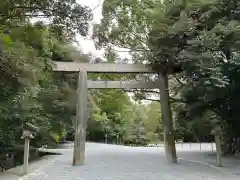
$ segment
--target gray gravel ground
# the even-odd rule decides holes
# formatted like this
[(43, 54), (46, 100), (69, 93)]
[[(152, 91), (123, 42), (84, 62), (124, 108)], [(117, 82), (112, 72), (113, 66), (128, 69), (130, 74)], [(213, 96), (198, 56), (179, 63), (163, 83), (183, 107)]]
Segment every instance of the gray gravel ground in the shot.
[[(226, 171), (218, 170), (220, 169), (197, 163), (183, 160), (179, 160), (179, 164), (172, 165), (168, 165), (165, 160), (164, 153), (164, 149), (161, 147), (145, 147), (147, 148), (139, 147), (127, 147), (112, 145), (97, 144), (93, 143), (88, 143), (87, 146), (86, 161), (86, 165), (75, 167), (71, 166), (72, 154), (72, 149), (67, 149), (61, 150), (63, 154), (38, 170), (20, 179), (22, 180), (235, 180), (240, 179), (240, 177)], [(188, 158), (187, 153), (188, 149), (178, 148), (178, 153), (180, 150), (180, 156), (183, 156), (185, 160)], [(195, 157), (192, 153), (191, 156)]]

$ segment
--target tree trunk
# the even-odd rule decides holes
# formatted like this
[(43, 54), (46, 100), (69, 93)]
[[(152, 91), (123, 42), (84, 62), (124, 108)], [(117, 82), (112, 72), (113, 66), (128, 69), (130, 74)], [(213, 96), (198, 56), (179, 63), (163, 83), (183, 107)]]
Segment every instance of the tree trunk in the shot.
[(176, 151), (174, 134), (173, 129), (172, 115), (170, 105), (169, 95), (168, 84), (168, 78), (167, 74), (160, 73), (159, 75), (160, 93), (161, 110), (162, 114), (162, 119), (164, 131), (164, 138), (165, 154), (168, 162), (171, 163), (177, 163), (177, 158)]
[(219, 135), (215, 135), (216, 150), (217, 158), (217, 166), (221, 167), (223, 164), (222, 163), (222, 159), (221, 144)]

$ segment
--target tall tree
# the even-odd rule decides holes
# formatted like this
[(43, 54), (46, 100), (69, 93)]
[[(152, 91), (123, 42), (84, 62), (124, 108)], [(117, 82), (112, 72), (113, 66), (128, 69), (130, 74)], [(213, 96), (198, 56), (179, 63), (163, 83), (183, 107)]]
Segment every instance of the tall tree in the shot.
[[(153, 64), (147, 61), (153, 57), (153, 51), (157, 50), (153, 50), (152, 45), (153, 43), (149, 42), (149, 35), (156, 23), (158, 19), (164, 18), (164, 13), (166, 8), (166, 4), (161, 1), (136, 1), (138, 0), (124, 1), (115, 0), (113, 1), (105, 0), (103, 4), (103, 18), (100, 25), (96, 25), (95, 30), (94, 38), (96, 39), (96, 44), (101, 46), (116, 46), (129, 49), (131, 55), (134, 62), (148, 63)], [(166, 153), (167, 161), (175, 163), (177, 162), (175, 146), (171, 111), (170, 107), (168, 85), (168, 70), (165, 72), (166, 68), (162, 68), (159, 72), (160, 82), (159, 84), (161, 91), (160, 90), (162, 114), (163, 114), (164, 134)]]
[(150, 104), (146, 105), (146, 117), (144, 121), (144, 123), (146, 127), (147, 135), (150, 140), (155, 142), (159, 142), (159, 140), (163, 140), (162, 136), (163, 130), (162, 124), (161, 106), (159, 102), (151, 102)]
[[(12, 146), (20, 142), (21, 132), (21, 125), (26, 121), (30, 122), (39, 127), (40, 131), (36, 140), (40, 142), (42, 138), (47, 138), (54, 134), (62, 135), (67, 125), (71, 123), (71, 119), (75, 109), (75, 105), (70, 99), (75, 96), (75, 92), (64, 82), (59, 83), (59, 79), (51, 73), (51, 60), (73, 59), (69, 48), (66, 52), (66, 46), (68, 48), (74, 33), (79, 33), (86, 35), (88, 28), (88, 22), (91, 18), (90, 8), (81, 6), (74, 1), (46, 1), (42, 2), (38, 1), (1, 1), (0, 22), (0, 69), (1, 73), (0, 84), (0, 109), (1, 113), (0, 132), (0, 143), (2, 147)], [(34, 23), (36, 17), (39, 17), (40, 22)]]
[(89, 21), (92, 17), (91, 13), (91, 9), (85, 6), (78, 4), (76, 0), (67, 0), (61, 1), (51, 0), (47, 0), (43, 2), (38, 0), (19, 0), (13, 1), (3, 0), (1, 1), (2, 7), (1, 5), (0, 22), (2, 24), (8, 24), (12, 26), (18, 25), (15, 23), (23, 23), (28, 20), (43, 20), (49, 23), (54, 27), (56, 32), (62, 34), (67, 35), (72, 38), (76, 33), (80, 33), (82, 35), (86, 35), (88, 31)]

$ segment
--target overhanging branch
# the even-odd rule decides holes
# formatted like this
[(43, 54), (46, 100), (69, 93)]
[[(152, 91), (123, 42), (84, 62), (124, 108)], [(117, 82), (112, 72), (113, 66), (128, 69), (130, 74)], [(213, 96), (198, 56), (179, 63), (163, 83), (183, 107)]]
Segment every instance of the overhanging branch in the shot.
[(181, 80), (174, 76), (172, 76), (177, 82), (183, 86), (184, 85), (185, 85), (187, 84), (181, 81)]
[[(155, 93), (159, 94), (159, 92), (155, 90), (140, 90), (136, 89), (134, 90), (125, 90), (125, 92), (140, 93), (153, 93), (157, 94)], [(177, 103), (175, 102), (181, 103), (185, 103), (187, 102), (182, 99), (175, 98), (170, 96), (169, 99), (170, 97), (170, 102), (173, 103)], [(160, 99), (154, 99), (148, 98), (140, 94), (137, 95), (141, 97), (140, 98), (147, 100), (160, 102)]]

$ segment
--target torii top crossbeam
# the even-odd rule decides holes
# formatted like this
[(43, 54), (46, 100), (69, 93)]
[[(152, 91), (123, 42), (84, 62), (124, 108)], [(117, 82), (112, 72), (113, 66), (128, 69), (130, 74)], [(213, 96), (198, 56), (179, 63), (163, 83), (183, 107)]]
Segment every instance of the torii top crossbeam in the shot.
[(73, 72), (77, 72), (81, 69), (83, 69), (88, 72), (93, 73), (154, 73), (154, 72), (151, 67), (148, 66), (143, 64), (124, 64), (104, 63), (97, 63), (93, 64), (87, 63), (67, 62), (55, 62), (57, 61), (53, 62), (53, 71), (58, 71)]

